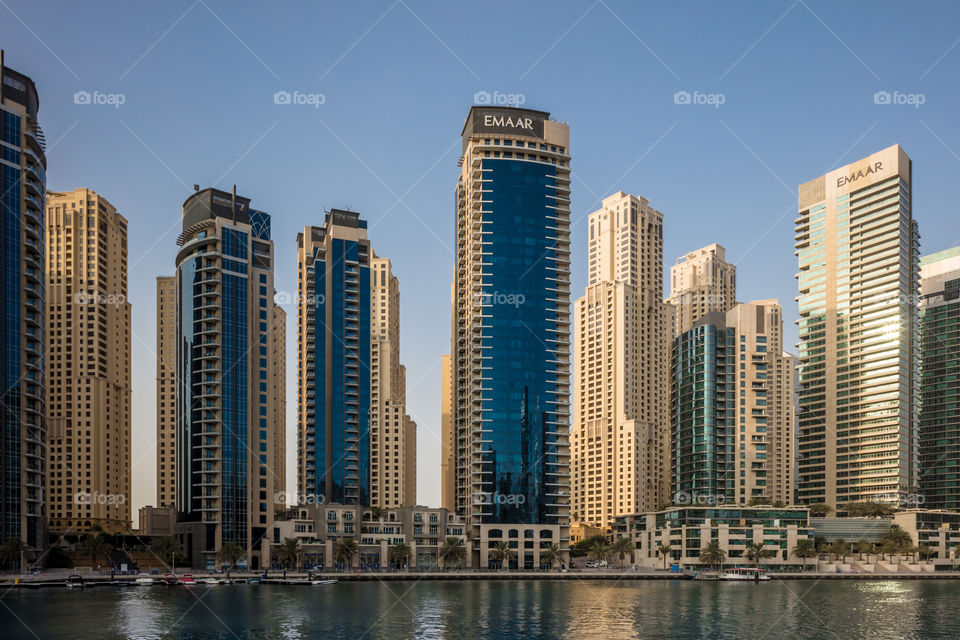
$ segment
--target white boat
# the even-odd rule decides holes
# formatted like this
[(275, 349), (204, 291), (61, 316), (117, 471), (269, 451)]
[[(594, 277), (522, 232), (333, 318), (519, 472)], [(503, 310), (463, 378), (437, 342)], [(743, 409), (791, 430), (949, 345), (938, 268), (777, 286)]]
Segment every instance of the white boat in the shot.
[(154, 579), (148, 575), (142, 574), (135, 579), (135, 584), (140, 585), (150, 585), (154, 584)]
[(725, 581), (767, 581), (771, 580), (765, 569), (745, 568), (734, 568), (726, 571), (725, 573), (721, 574), (719, 579)]
[(330, 585), (335, 584), (339, 581), (336, 579), (315, 579), (310, 581), (310, 585)]
[(203, 578), (200, 582), (204, 584), (211, 585), (217, 585), (221, 583), (217, 580), (217, 579), (209, 577), (205, 578)]
[(66, 580), (66, 586), (69, 588), (83, 588), (85, 583), (84, 577), (74, 574), (69, 576)]

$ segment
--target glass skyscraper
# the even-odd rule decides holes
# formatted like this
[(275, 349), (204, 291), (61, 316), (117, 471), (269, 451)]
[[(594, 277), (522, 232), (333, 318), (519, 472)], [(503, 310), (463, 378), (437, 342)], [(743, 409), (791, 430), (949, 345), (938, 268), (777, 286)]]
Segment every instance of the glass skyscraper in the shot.
[(835, 507), (852, 501), (875, 500), (895, 504), (918, 490), (919, 371), (919, 326), (916, 300), (919, 276), (919, 233), (912, 215), (912, 167), (910, 157), (896, 144), (799, 186), (799, 215), (795, 222), (796, 252), (798, 257), (800, 365), (798, 470), (798, 498), (801, 503), (826, 503)]
[(0, 350), (3, 365), (0, 383), (0, 539), (17, 538), (38, 550), (45, 547), (46, 509), (44, 494), (47, 482), (45, 432), (46, 428), (44, 363), (45, 335), (45, 200), (46, 178), (45, 140), (37, 118), (39, 101), (36, 87), (30, 78), (5, 66), (0, 51), (0, 220), (3, 263), (0, 267)]
[(371, 249), (366, 233), (367, 224), (357, 213), (333, 209), (326, 215), (324, 227), (308, 227), (298, 237), (298, 268), (299, 292), (298, 315), (300, 360), (299, 390), (298, 487), (302, 500), (368, 506), (371, 494), (370, 397), (370, 359)]
[(960, 246), (923, 257), (921, 261), (921, 354), (922, 358), (920, 440), (919, 449), (921, 494), (924, 499), (923, 506), (938, 509), (960, 510)]
[(194, 567), (214, 566), (216, 554), (224, 542), (236, 543), (247, 552), (248, 567), (255, 569), (269, 563), (269, 539), (265, 538), (272, 528), (277, 493), (284, 491), (284, 479), (279, 475), (273, 445), (284, 425), (275, 408), (285, 394), (271, 352), (277, 332), (284, 331), (274, 310), (273, 257), (269, 214), (249, 209), (250, 199), (210, 188), (191, 195), (183, 204), (183, 231), (178, 239), (177, 270), (177, 356), (176, 387), (177, 507), (185, 524), (186, 546)]
[(546, 112), (512, 108), (472, 107), (462, 131), (461, 174), (456, 187), (457, 218), (452, 331), (452, 388), (456, 442), (455, 469), (457, 510), (468, 517), (476, 547), (471, 550), (480, 567), (489, 565), (488, 550), (501, 541), (517, 550), (513, 562), (522, 567), (539, 567), (540, 549), (553, 543), (566, 550), (569, 521), (570, 479), (569, 459), (570, 325), (569, 292), (569, 129), (565, 124), (551, 120)]

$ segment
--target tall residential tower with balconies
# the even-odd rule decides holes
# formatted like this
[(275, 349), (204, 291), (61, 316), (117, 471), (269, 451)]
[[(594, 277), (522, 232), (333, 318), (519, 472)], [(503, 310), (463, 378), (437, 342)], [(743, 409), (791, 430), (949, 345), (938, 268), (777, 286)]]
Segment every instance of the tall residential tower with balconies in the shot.
[(277, 506), (275, 497), (286, 490), (273, 448), (284, 426), (276, 407), (285, 393), (278, 381), (272, 345), (276, 343), (275, 332), (284, 330), (274, 309), (274, 251), (269, 214), (250, 208), (250, 199), (209, 187), (190, 196), (183, 204), (182, 233), (178, 239), (177, 268), (176, 473), (177, 507), (181, 514), (180, 530), (189, 544), (185, 545), (194, 567), (213, 567), (220, 547), (230, 541), (245, 550), (247, 564), (252, 570), (269, 565), (269, 539)]
[(44, 136), (37, 119), (39, 101), (36, 87), (30, 78), (5, 66), (3, 54), (0, 50), (0, 195), (0, 240), (3, 257), (0, 274), (0, 353), (3, 364), (0, 396), (0, 539), (17, 538), (38, 550), (46, 546), (46, 515), (45, 493), (47, 485), (46, 402), (44, 352), (45, 348), (45, 213), (46, 165)]
[(87, 188), (47, 195), (47, 342), (49, 521), (50, 529), (57, 532), (87, 532), (96, 526), (109, 533), (129, 531), (131, 523), (131, 306), (128, 300), (127, 221), (106, 198)]
[(894, 503), (918, 490), (919, 371), (919, 316), (916, 301), (919, 290), (919, 232), (912, 214), (912, 163), (897, 144), (799, 186), (799, 215), (795, 222), (796, 252), (798, 256), (800, 396), (799, 401), (799, 500), (803, 503), (826, 503), (833, 506), (853, 501), (876, 500)]
[(461, 172), (456, 185), (456, 235), (451, 354), (456, 445), (455, 469), (457, 510), (467, 518), (473, 544), (474, 566), (490, 566), (489, 548), (497, 542), (507, 542), (518, 551), (512, 562), (521, 567), (540, 567), (540, 549), (551, 544), (568, 549), (570, 485), (570, 297), (569, 129), (566, 124), (551, 120), (547, 112), (513, 108), (472, 107), (462, 130)]
[(670, 333), (668, 306), (663, 300), (663, 215), (651, 207), (646, 199), (619, 192), (604, 199), (602, 208), (589, 216), (589, 279), (585, 294), (574, 303), (574, 357), (576, 376), (574, 388), (574, 423), (571, 429), (572, 467), (572, 511), (575, 520), (606, 528), (611, 526), (617, 516), (655, 510), (669, 498), (669, 355)]

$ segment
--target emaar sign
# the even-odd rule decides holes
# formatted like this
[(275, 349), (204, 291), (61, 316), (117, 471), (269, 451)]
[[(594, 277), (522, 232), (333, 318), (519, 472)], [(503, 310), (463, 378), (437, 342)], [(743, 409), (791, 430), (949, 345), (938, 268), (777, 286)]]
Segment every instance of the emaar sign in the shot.
[(544, 114), (535, 111), (508, 108), (500, 109), (475, 109), (473, 115), (473, 133), (498, 133), (520, 135), (527, 135), (542, 138), (544, 134)]

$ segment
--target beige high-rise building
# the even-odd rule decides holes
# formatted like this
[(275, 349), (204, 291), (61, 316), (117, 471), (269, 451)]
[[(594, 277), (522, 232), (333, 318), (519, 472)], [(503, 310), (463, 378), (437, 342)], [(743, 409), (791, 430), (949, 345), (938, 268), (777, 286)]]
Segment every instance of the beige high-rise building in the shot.
[(156, 403), (157, 505), (161, 507), (174, 507), (176, 503), (176, 364), (177, 351), (176, 346), (177, 324), (176, 278), (172, 276), (158, 276), (156, 309), (157, 323)]
[(271, 395), (276, 400), (270, 405), (272, 424), (276, 425), (273, 439), (270, 445), (272, 458), (270, 469), (273, 475), (274, 488), (278, 494), (286, 494), (286, 420), (286, 312), (276, 303), (273, 307), (273, 322), (270, 328), (270, 360), (273, 370), (270, 376), (273, 387)]
[(406, 369), (400, 362), (400, 335), (399, 330), (400, 300), (398, 279), (393, 275), (390, 260), (374, 256), (371, 261), (370, 312), (371, 339), (370, 376), (371, 506), (385, 508), (416, 505), (416, 424), (405, 412)]
[(674, 309), (674, 336), (678, 336), (693, 327), (694, 323), (709, 312), (728, 312), (736, 303), (736, 266), (725, 261), (725, 247), (715, 243), (679, 257), (676, 264), (671, 267), (670, 302)]
[(663, 301), (662, 214), (649, 206), (648, 200), (620, 192), (603, 199), (602, 208), (589, 216), (589, 278), (586, 292), (574, 305), (574, 352), (575, 356), (574, 419), (571, 437), (573, 478), (572, 489), (573, 520), (609, 528), (617, 516), (654, 510), (669, 498), (669, 308)]
[(46, 242), (49, 251), (46, 275), (47, 307), (47, 355), (49, 490), (50, 529), (61, 532), (84, 532), (98, 526), (108, 532), (129, 531), (131, 524), (130, 496), (131, 486), (131, 349), (130, 304), (127, 297), (127, 220), (104, 198), (91, 190), (83, 188), (66, 193), (47, 193)]
[(734, 329), (736, 367), (734, 398), (738, 398), (734, 443), (736, 468), (732, 475), (736, 502), (744, 505), (752, 499), (763, 499), (772, 503), (792, 504), (794, 500), (794, 478), (793, 471), (796, 438), (795, 381), (796, 357), (783, 351), (783, 327), (782, 310), (777, 300), (760, 300), (734, 306), (727, 314), (726, 325)]
[(800, 368), (799, 500), (804, 503), (826, 503), (835, 507), (851, 501), (877, 500), (895, 504), (918, 490), (919, 384), (919, 314), (916, 302), (919, 291), (919, 232), (912, 214), (912, 162), (899, 145), (894, 145), (799, 186), (799, 215), (795, 222), (795, 247), (798, 257)]
[(450, 355), (442, 355), (441, 360), (441, 506), (449, 510), (455, 510), (456, 501), (455, 450), (455, 436), (453, 415), (454, 413), (452, 387), (452, 363)]

